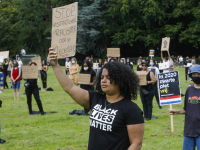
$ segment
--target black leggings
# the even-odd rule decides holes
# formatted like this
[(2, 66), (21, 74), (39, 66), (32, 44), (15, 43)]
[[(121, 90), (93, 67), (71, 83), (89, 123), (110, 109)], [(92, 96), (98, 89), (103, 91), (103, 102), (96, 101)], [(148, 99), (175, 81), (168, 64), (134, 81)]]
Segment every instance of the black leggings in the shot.
[(47, 79), (47, 75), (46, 72), (41, 72), (41, 78), (43, 86), (43, 88), (46, 88), (47, 86), (47, 82), (46, 84)]
[(155, 91), (154, 95), (156, 98), (156, 99), (158, 106), (160, 106), (159, 101), (158, 90), (157, 85), (157, 81), (156, 81), (153, 86), (154, 86), (154, 93)]
[(150, 121), (152, 117), (152, 102), (154, 94), (154, 90), (148, 91), (149, 93), (147, 95), (143, 94), (140, 90), (140, 95), (143, 106), (144, 118), (148, 118)]
[(39, 96), (39, 92), (37, 83), (30, 83), (30, 87), (26, 88), (27, 103), (28, 104), (29, 114), (32, 114), (32, 94), (33, 94), (36, 101), (39, 109), (42, 114), (44, 112), (43, 109), (41, 101)]

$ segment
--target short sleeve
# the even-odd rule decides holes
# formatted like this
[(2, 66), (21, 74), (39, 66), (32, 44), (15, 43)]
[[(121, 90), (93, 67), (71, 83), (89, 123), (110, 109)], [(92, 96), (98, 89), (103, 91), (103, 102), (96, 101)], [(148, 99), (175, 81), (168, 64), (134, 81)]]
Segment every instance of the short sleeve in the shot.
[(134, 103), (132, 102), (131, 106), (130, 104), (128, 111), (127, 109), (126, 118), (126, 125), (139, 124), (144, 123), (143, 113), (141, 109)]
[(90, 106), (90, 110), (95, 104), (97, 104), (98, 101), (103, 99), (102, 96), (102, 94), (100, 94), (94, 91), (88, 91), (89, 93)]
[(186, 112), (187, 107), (188, 95), (188, 91), (190, 87), (188, 87), (188, 89), (186, 91), (184, 101), (184, 108), (183, 108)]

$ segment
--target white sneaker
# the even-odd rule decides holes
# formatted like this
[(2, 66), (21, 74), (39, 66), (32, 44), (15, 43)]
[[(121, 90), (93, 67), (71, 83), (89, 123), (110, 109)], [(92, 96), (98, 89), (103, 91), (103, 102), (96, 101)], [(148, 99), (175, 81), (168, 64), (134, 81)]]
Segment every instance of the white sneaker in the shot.
[(2, 91), (0, 91), (0, 94), (2, 94)]

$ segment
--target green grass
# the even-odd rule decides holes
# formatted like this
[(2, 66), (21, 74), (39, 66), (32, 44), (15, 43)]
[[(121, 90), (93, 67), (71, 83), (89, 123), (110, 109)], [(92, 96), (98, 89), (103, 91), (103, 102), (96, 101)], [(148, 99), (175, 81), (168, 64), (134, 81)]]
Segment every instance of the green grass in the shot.
[[(87, 149), (89, 133), (89, 116), (83, 116), (69, 115), (69, 112), (75, 109), (81, 109), (83, 108), (73, 101), (71, 97), (63, 91), (54, 75), (52, 68), (49, 67), (47, 82), (47, 86), (54, 88), (53, 92), (45, 91), (47, 92), (40, 92), (40, 96), (43, 106), (45, 112), (48, 112), (43, 116), (39, 115), (29, 115), (26, 100), (26, 95), (23, 94), (25, 90), (23, 85), (24, 81), (21, 82), (20, 97), (20, 101), (14, 101), (13, 93), (12, 89), (5, 89), (1, 95), (0, 93), (0, 98), (3, 102), (3, 106), (0, 110), (0, 120), (2, 128), (1, 138), (7, 141), (5, 144), (0, 144), (0, 150), (12, 150), (16, 149), (25, 150), (29, 149), (32, 150), (70, 150), (74, 149), (79, 150), (85, 150)], [(145, 123), (145, 131), (142, 150), (175, 150), (182, 149), (184, 121), (184, 115), (180, 115), (174, 116), (174, 124), (175, 132), (171, 134), (170, 125), (170, 117), (168, 113), (169, 106), (165, 106), (160, 110), (157, 105), (155, 98), (153, 101), (153, 115), (158, 117), (158, 119), (154, 119)], [(188, 85), (185, 81), (185, 71), (183, 67), (178, 69), (174, 69), (179, 71), (181, 88), (182, 93), (184, 94)], [(182, 98), (182, 104), (173, 105), (173, 109), (183, 109), (183, 102), (184, 98)], [(32, 101), (33, 110), (39, 111), (38, 110), (34, 97)], [(141, 101), (138, 94), (138, 99), (134, 101), (142, 109)], [(41, 81), (37, 84), (42, 87)], [(51, 112), (58, 112), (56, 113), (49, 113)], [(11, 85), (9, 82), (9, 88)]]

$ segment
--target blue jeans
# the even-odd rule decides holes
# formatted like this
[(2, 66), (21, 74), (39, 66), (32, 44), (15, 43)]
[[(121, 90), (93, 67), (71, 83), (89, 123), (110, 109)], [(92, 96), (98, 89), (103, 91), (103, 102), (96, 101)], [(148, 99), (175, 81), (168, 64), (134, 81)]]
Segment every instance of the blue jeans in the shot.
[(196, 137), (188, 137), (184, 136), (183, 149), (184, 150), (195, 150), (196, 145), (197, 146), (197, 150), (200, 150), (200, 136)]
[(20, 88), (20, 81), (16, 81), (15, 85), (12, 81), (12, 89), (14, 90), (15, 89), (19, 90)]

